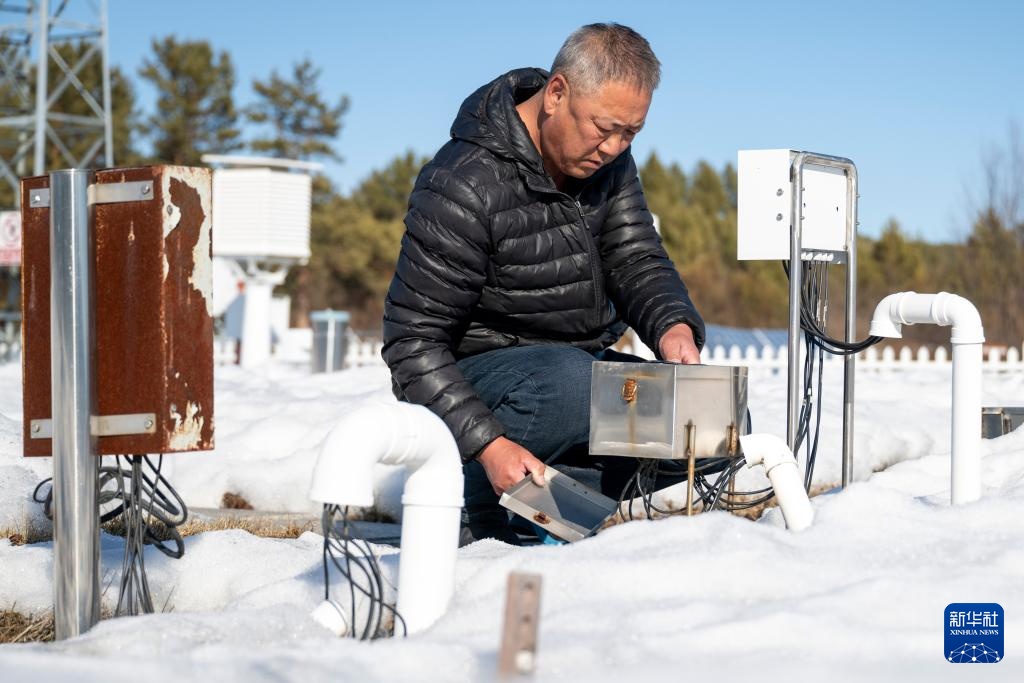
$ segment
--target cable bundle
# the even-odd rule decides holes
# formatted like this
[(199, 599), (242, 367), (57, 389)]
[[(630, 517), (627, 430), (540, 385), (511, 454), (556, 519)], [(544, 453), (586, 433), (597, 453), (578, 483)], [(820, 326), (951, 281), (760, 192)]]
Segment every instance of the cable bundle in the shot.
[[(882, 337), (870, 336), (861, 341), (849, 342), (833, 338), (826, 333), (829, 301), (828, 288), (828, 264), (824, 262), (801, 263), (801, 296), (800, 309), (801, 329), (812, 338), (813, 343), (833, 355), (848, 355), (858, 353), (881, 341)], [(782, 262), (788, 280), (790, 273), (789, 262)]]
[[(805, 488), (810, 493), (819, 440), (821, 416), (821, 397), (823, 382), (824, 352), (845, 356), (855, 354), (882, 341), (882, 337), (870, 336), (858, 342), (848, 342), (832, 338), (826, 332), (829, 300), (828, 291), (828, 264), (821, 262), (801, 263), (801, 290), (800, 317), (806, 348), (803, 373), (803, 398), (797, 422), (797, 432), (794, 447), (794, 455), (803, 445), (806, 449)], [(788, 279), (790, 272), (788, 262), (783, 262), (783, 267)], [(817, 365), (817, 391), (814, 386), (815, 365)], [(813, 437), (811, 437), (811, 427), (812, 413), (814, 421)]]
[[(619, 509), (626, 505), (625, 517), (630, 520), (652, 518), (656, 515), (664, 516), (685, 514), (686, 509), (670, 509), (658, 507), (653, 501), (654, 494), (665, 486), (659, 486), (659, 477), (685, 480), (687, 476), (687, 465), (685, 460), (672, 460), (641, 458), (636, 470), (630, 478), (618, 499)], [(696, 481), (704, 481), (705, 474), (721, 471), (731, 459), (725, 458), (708, 458), (695, 466)], [(643, 514), (638, 516), (634, 514), (634, 503), (639, 499)], [(703, 508), (708, 509), (709, 500), (701, 496)]]
[[(177, 528), (187, 519), (187, 507), (180, 496), (161, 474), (162, 455), (158, 457), (156, 466), (146, 455), (123, 456), (126, 465), (122, 466), (122, 456), (115, 456), (115, 466), (100, 468), (100, 505), (116, 500), (119, 505), (107, 515), (120, 515), (125, 534), (125, 547), (118, 601), (115, 615), (130, 615), (155, 612), (147, 580), (143, 553), (145, 545), (152, 545), (166, 556), (177, 559), (184, 555), (184, 542)], [(105, 490), (110, 481), (114, 484), (114, 490)]]
[[(402, 635), (407, 634), (404, 621), (395, 609), (385, 601), (385, 583), (376, 554), (368, 541), (354, 537), (348, 518), (348, 507), (324, 504), (322, 523), (324, 539), (323, 562), (325, 600), (330, 602), (330, 568), (332, 567), (343, 577), (348, 588), (348, 615), (341, 614), (347, 621), (349, 636), (360, 640), (368, 640), (388, 635), (388, 629), (396, 633), (397, 623), (401, 625)], [(334, 600), (335, 605), (341, 610), (346, 609)]]
[[(144, 561), (144, 547), (151, 544), (168, 557), (179, 559), (184, 555), (183, 539), (177, 528), (186, 520), (188, 513), (185, 503), (161, 472), (163, 455), (157, 457), (156, 465), (147, 455), (118, 456), (112, 465), (105, 465), (103, 460), (99, 469), (99, 486), (98, 503), (101, 509), (106, 505), (116, 504), (100, 514), (100, 523), (105, 524), (120, 517), (124, 531), (125, 545), (116, 615), (130, 615), (155, 612), (148, 584)], [(42, 487), (53, 479), (49, 478), (40, 482), (33, 493), (33, 499), (43, 505), (44, 514), (52, 520), (53, 491), (51, 487), (45, 496), (41, 495)]]

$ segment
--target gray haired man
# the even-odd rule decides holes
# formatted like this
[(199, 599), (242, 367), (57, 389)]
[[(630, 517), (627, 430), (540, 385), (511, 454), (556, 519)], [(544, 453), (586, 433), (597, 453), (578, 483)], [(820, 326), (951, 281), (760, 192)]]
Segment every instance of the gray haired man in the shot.
[[(608, 350), (629, 324), (664, 361), (698, 363), (705, 325), (654, 229), (629, 146), (643, 127), (661, 67), (647, 41), (632, 29), (616, 24), (592, 24), (574, 31), (560, 50), (549, 73), (538, 69), (516, 69), (479, 88), (463, 104), (450, 131), (452, 138), (421, 171), (411, 196), (401, 251), (385, 304), (383, 356), (391, 369), (396, 396), (429, 407), (446, 422), (456, 439), (465, 463), (464, 541), (487, 537), (513, 540), (496, 496), (528, 475), (541, 484), (545, 465), (574, 452), (588, 440), (590, 364), (613, 353)], [(597, 458), (584, 461), (600, 472), (602, 490), (616, 496), (624, 483), (622, 461)]]

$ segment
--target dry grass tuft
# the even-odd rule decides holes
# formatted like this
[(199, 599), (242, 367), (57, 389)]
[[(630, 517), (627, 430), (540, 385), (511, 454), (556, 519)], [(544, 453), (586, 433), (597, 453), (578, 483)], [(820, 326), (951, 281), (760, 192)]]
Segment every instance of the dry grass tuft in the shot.
[(305, 523), (299, 524), (291, 521), (284, 523), (257, 517), (247, 518), (228, 518), (190, 520), (177, 528), (183, 537), (195, 535), (209, 531), (217, 531), (233, 529), (240, 529), (262, 538), (297, 538), (307, 531), (318, 531), (319, 523), (311, 520)]
[(395, 524), (399, 522), (393, 516), (374, 507), (369, 507), (355, 510), (348, 515), (349, 520), (381, 523)]
[[(209, 531), (242, 530), (259, 537), (286, 539), (297, 538), (307, 531), (315, 531), (319, 529), (319, 523), (311, 520), (301, 524), (291, 521), (283, 521), (270, 517), (265, 518), (254, 516), (252, 517), (231, 517), (190, 519), (175, 529), (184, 537), (196, 535)], [(119, 517), (104, 525), (103, 530), (111, 535), (124, 536), (124, 529)], [(151, 527), (159, 540), (166, 541), (172, 538), (160, 524), (154, 523)]]
[(18, 527), (10, 527), (0, 528), (0, 538), (5, 538), (9, 540), (12, 545), (17, 546), (42, 542), (47, 542), (52, 540), (52, 528), (28, 521)]
[(222, 509), (254, 510), (253, 506), (241, 495), (233, 492), (224, 492), (221, 505)]
[[(297, 538), (307, 531), (319, 531), (319, 521), (310, 521), (303, 523), (278, 520), (272, 517), (265, 518), (255, 516), (242, 518), (236, 517), (190, 520), (176, 528), (183, 537), (195, 535), (208, 531), (217, 531), (233, 529), (241, 529), (259, 537), (270, 538)], [(5, 528), (0, 530), (0, 538), (7, 538), (15, 546), (52, 541), (52, 530), (29, 527), (18, 529)], [(109, 534), (123, 537), (125, 533), (122, 521), (118, 518), (102, 525), (102, 530)], [(159, 525), (154, 525), (157, 537), (163, 541), (170, 540), (171, 536), (161, 529)]]
[(0, 610), (0, 643), (9, 643), (48, 642), (54, 640), (54, 621), (52, 612), (37, 616), (28, 616), (13, 610)]

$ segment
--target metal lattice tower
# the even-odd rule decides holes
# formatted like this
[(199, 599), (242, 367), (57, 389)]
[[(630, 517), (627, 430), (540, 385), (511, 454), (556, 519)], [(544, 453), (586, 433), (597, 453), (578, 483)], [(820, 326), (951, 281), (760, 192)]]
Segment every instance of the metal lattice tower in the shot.
[[(28, 0), (13, 3), (0, 0), (0, 177), (12, 186), (14, 196), (19, 197), (19, 178), (26, 175), (41, 175), (47, 172), (47, 153), (59, 155), (58, 167), (86, 168), (113, 165), (111, 91), (108, 53), (107, 0)], [(101, 92), (93, 92), (79, 79), (84, 67), (94, 66), (97, 61), (101, 71)], [(74, 104), (86, 114), (64, 110)]]

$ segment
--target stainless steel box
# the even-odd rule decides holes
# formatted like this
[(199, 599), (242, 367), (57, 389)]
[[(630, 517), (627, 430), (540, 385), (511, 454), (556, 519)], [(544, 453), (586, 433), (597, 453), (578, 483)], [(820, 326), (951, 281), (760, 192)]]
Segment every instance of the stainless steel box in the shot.
[(747, 430), (747, 367), (739, 367), (658, 363), (594, 362), (592, 376), (589, 451), (595, 455), (615, 455), (650, 458), (683, 459), (691, 452), (697, 458), (735, 456), (739, 454), (738, 436)]
[(618, 508), (618, 502), (582, 484), (552, 467), (545, 469), (546, 486), (542, 487), (534, 484), (531, 477), (527, 477), (503, 493), (499, 501), (501, 505), (538, 525), (555, 536), (569, 542), (577, 541), (595, 533)]

